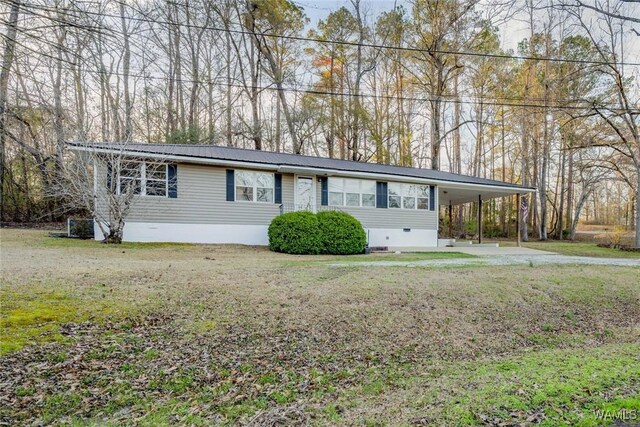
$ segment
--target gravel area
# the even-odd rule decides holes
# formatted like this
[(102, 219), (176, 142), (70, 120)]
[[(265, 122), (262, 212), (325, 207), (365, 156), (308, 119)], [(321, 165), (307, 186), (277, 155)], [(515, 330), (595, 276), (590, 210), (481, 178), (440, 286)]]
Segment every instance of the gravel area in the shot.
[(365, 266), (395, 266), (418, 267), (431, 266), (435, 267), (446, 266), (492, 266), (515, 265), (540, 265), (553, 264), (576, 265), (596, 265), (636, 267), (640, 267), (640, 259), (604, 258), (558, 255), (499, 255), (485, 256), (474, 258), (459, 258), (443, 259), (425, 260), (405, 262), (401, 261), (385, 261), (346, 263), (337, 263), (331, 265), (338, 267)]

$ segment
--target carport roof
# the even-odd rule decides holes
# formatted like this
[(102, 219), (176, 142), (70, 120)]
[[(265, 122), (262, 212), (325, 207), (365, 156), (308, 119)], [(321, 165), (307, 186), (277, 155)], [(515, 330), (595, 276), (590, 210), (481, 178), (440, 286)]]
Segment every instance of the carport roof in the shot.
[(180, 161), (188, 163), (229, 164), (245, 163), (249, 166), (299, 173), (315, 171), (317, 175), (329, 176), (334, 175), (364, 176), (401, 180), (406, 178), (443, 185), (440, 189), (440, 204), (463, 203), (476, 200), (480, 193), (484, 198), (500, 197), (512, 194), (534, 192), (534, 188), (501, 181), (429, 169), (415, 168), (326, 158), (228, 147), (205, 144), (194, 145), (188, 144), (156, 144), (136, 143), (118, 144), (102, 143), (94, 144), (75, 142), (69, 144), (71, 148), (84, 151), (115, 152), (139, 156), (161, 157), (169, 161)]

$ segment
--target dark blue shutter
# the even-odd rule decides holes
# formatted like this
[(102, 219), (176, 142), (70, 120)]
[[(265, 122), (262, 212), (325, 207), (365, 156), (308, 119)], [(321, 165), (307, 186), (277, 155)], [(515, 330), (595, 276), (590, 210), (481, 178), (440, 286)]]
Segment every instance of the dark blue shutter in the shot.
[(177, 164), (167, 164), (168, 190), (168, 198), (177, 198)]
[(430, 186), (430, 195), (429, 199), (430, 205), (430, 210), (433, 211), (435, 210), (435, 186)]
[(113, 177), (114, 179), (113, 165), (111, 161), (107, 161), (106, 164), (106, 183), (107, 187), (110, 192), (115, 194), (116, 192), (116, 188)]
[(324, 206), (328, 206), (328, 178), (324, 177), (322, 177), (321, 179), (320, 177), (321, 185), (321, 205)]
[(388, 186), (387, 182), (376, 182), (376, 208), (388, 208)]
[(234, 170), (226, 170), (226, 200), (229, 201), (234, 201), (235, 199), (235, 193), (234, 174)]
[(275, 174), (275, 186), (274, 203), (281, 204), (282, 202), (282, 174)]

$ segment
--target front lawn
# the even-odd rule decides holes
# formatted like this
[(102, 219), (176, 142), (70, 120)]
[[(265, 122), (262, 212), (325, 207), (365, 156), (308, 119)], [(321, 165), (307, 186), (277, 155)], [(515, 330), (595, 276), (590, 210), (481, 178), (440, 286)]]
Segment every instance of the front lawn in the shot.
[(417, 260), (464, 255), (445, 253), (389, 254), (342, 257), (282, 255), (261, 248), (203, 245), (143, 245), (106, 246), (95, 242), (48, 238), (43, 231), (2, 229), (1, 234), (2, 288), (1, 292), (2, 352), (0, 359), (0, 424), (152, 425), (294, 424), (369, 425), (400, 424), (457, 426), (488, 425), (602, 425), (597, 410), (620, 414), (640, 411), (640, 290), (637, 267), (556, 265), (447, 268), (353, 266), (335, 269), (331, 260)]

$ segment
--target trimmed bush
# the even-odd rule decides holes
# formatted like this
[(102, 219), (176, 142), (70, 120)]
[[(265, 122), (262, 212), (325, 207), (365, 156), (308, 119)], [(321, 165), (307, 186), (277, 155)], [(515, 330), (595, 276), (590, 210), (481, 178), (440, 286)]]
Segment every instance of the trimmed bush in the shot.
[(325, 211), (317, 214), (317, 218), (319, 223), (320, 235), (322, 241), (323, 253), (329, 254), (340, 255), (359, 254), (364, 252), (366, 244), (366, 234), (360, 222), (354, 217), (348, 213), (337, 211)]
[(320, 235), (319, 221), (314, 213), (303, 211), (285, 213), (274, 218), (271, 223), (268, 230), (269, 245), (271, 250), (278, 252), (293, 254), (318, 254), (322, 252), (322, 243)]

